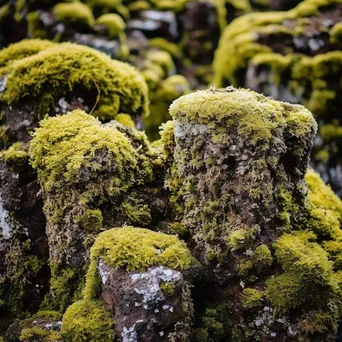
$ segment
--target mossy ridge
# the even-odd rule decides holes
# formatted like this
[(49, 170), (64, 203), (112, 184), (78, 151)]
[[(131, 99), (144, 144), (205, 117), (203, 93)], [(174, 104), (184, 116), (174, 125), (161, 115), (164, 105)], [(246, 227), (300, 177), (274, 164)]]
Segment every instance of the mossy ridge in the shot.
[(160, 265), (179, 270), (184, 270), (189, 268), (191, 261), (191, 255), (184, 242), (180, 241), (176, 236), (159, 233), (145, 229), (126, 226), (125, 227), (108, 230), (98, 235), (94, 244), (91, 249), (91, 261), (86, 278), (86, 285), (83, 294), (86, 299), (92, 298), (95, 294), (98, 286), (97, 265), (99, 259), (103, 260), (105, 264), (115, 269), (124, 268), (128, 271), (143, 270), (151, 266), (156, 266)]
[(62, 324), (62, 333), (63, 339), (67, 342), (81, 342), (85, 341), (92, 342), (110, 342), (114, 340), (114, 322), (109, 312), (105, 310), (103, 303), (101, 301), (93, 300), (86, 300), (88, 299), (78, 301), (71, 305), (64, 314)]
[(72, 43), (62, 43), (46, 49), (32, 56), (11, 63), (8, 73), (5, 91), (0, 96), (0, 101), (11, 104), (29, 100), (35, 104), (37, 118), (41, 117), (47, 113), (54, 113), (55, 105), (59, 99), (72, 91), (75, 87), (80, 86), (88, 90), (99, 91), (100, 95), (98, 106), (92, 114), (104, 120), (112, 119), (119, 113), (129, 113), (133, 115), (148, 115), (148, 102), (147, 87), (139, 72), (127, 64), (118, 61), (112, 60), (106, 55), (90, 48)]
[[(6, 48), (0, 51), (0, 68), (3, 68), (8, 64), (21, 59), (34, 55), (56, 44), (48, 40), (32, 39), (25, 39), (17, 43), (12, 44)], [(4, 73), (0, 69), (0, 74)]]
[[(310, 112), (302, 106), (298, 105), (292, 105), (282, 102), (269, 99), (262, 95), (252, 91), (243, 89), (235, 89), (229, 87), (225, 89), (218, 89), (212, 88), (205, 91), (199, 91), (180, 98), (173, 102), (170, 108), (170, 114), (181, 124), (184, 120), (189, 121), (193, 121), (211, 127), (217, 123), (224, 122), (230, 126), (237, 121), (239, 134), (242, 138), (254, 145), (261, 140), (266, 141), (270, 140), (275, 129), (284, 129), (286, 125), (292, 126), (294, 135), (299, 137), (306, 134), (311, 130), (317, 131), (317, 125)], [(215, 118), (214, 122), (211, 120)]]
[[(321, 8), (340, 3), (340, 0), (306, 0), (291, 10), (283, 12), (276, 12), (254, 13), (248, 14), (234, 20), (232, 24), (227, 27), (223, 33), (216, 53), (213, 67), (215, 72), (213, 81), (213, 85), (220, 86), (224, 85), (228, 80), (237, 86), (241, 86), (237, 76), (238, 70), (246, 68), (249, 59), (260, 53), (271, 52), (270, 48), (259, 43), (256, 40), (258, 36), (255, 32), (261, 33), (266, 30), (269, 30), (269, 25), (276, 25), (277, 28), (283, 29), (282, 23), (286, 20), (295, 20), (304, 17), (313, 16), (318, 14)], [(226, 56), (230, 56), (228, 61)]]

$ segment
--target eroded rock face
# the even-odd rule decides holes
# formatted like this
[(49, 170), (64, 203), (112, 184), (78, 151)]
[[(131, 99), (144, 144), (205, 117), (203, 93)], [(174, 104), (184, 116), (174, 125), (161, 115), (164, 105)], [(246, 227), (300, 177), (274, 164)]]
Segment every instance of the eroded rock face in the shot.
[[(111, 311), (115, 321), (115, 333), (119, 341), (169, 341), (169, 335), (175, 332), (175, 326), (177, 322), (184, 320), (186, 316), (190, 316), (190, 313), (183, 310), (182, 292), (188, 290), (182, 273), (163, 266), (151, 267), (143, 272), (129, 272), (122, 270), (115, 270), (105, 265), (101, 259), (98, 268), (102, 283), (102, 292), (101, 296), (107, 306)], [(181, 328), (179, 323), (178, 330)]]

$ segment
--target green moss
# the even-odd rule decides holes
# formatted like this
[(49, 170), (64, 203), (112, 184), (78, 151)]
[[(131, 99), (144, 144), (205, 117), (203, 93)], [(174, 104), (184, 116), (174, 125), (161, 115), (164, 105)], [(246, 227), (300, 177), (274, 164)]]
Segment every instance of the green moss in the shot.
[(86, 5), (80, 2), (76, 1), (75, 2), (65, 3), (60, 3), (56, 5), (53, 9), (53, 13), (54, 13), (58, 21), (60, 21), (68, 25), (74, 26), (78, 28), (83, 28), (81, 27), (89, 28), (93, 26), (95, 22), (91, 9)]
[(62, 336), (66, 342), (112, 342), (114, 339), (114, 322), (109, 312), (105, 310), (104, 306), (101, 302), (92, 300), (81, 300), (71, 305), (64, 314), (62, 324)]
[(161, 138), (160, 141), (162, 148), (164, 154), (165, 154), (166, 158), (172, 157), (175, 145), (174, 130), (174, 123), (171, 119), (165, 123), (162, 123), (160, 127), (160, 134)]
[(0, 23), (2, 23), (10, 14), (10, 5), (8, 4), (6, 4), (0, 7)]
[(234, 251), (247, 248), (255, 238), (255, 231), (252, 229), (246, 229), (240, 228), (242, 229), (233, 230), (233, 231), (229, 233), (227, 240), (228, 245), (232, 251)]
[(333, 274), (333, 263), (328, 259), (328, 255), (319, 244), (313, 242), (316, 238), (313, 233), (303, 231), (296, 234), (285, 234), (280, 237), (274, 245), (276, 257), (285, 273), (271, 278), (267, 282), (266, 296), (277, 310), (286, 311), (293, 309), (305, 302), (309, 303), (313, 302), (317, 304), (336, 298), (338, 295), (339, 288)]
[(284, 127), (287, 125), (293, 129), (295, 135), (301, 136), (307, 134), (309, 131), (316, 130), (317, 125), (310, 112), (302, 106), (296, 105), (291, 105), (281, 102), (269, 99), (260, 94), (252, 91), (241, 89), (238, 90), (233, 88), (219, 89), (212, 88), (206, 91), (199, 91), (182, 97), (173, 102), (170, 108), (170, 114), (181, 123), (193, 120), (202, 124), (207, 124), (210, 128), (215, 122), (230, 125), (237, 123), (239, 136), (248, 142), (253, 146), (261, 141), (266, 142), (272, 138), (275, 129)]
[(334, 44), (341, 44), (342, 42), (342, 23), (336, 23), (329, 32), (330, 38), (330, 42)]
[(243, 290), (242, 297), (242, 306), (246, 309), (252, 309), (258, 307), (260, 307), (263, 303), (263, 298), (264, 294), (261, 292), (255, 289), (250, 288), (246, 288)]
[(161, 282), (160, 287), (164, 294), (167, 295), (172, 295), (175, 289), (175, 284), (173, 283)]
[[(36, 54), (39, 52), (44, 50), (56, 44), (47, 40), (33, 39), (26, 39), (16, 43), (12, 44), (8, 47), (0, 51), (0, 67), (1, 68), (13, 62)], [(2, 73), (1, 69), (0, 69), (0, 73)]]
[(337, 124), (325, 124), (327, 125), (323, 125), (320, 129), (320, 136), (322, 137), (323, 141), (328, 142), (335, 140), (340, 140), (342, 137), (342, 126), (340, 126)]
[(201, 327), (196, 329), (195, 334), (197, 342), (207, 342), (226, 341), (230, 341), (230, 333), (232, 326), (232, 322), (231, 318), (232, 312), (232, 305), (225, 303), (221, 303), (214, 308), (207, 308), (201, 319), (202, 322)]
[(160, 265), (182, 270), (189, 268), (191, 260), (191, 255), (184, 242), (180, 241), (176, 236), (163, 234), (140, 228), (126, 227), (109, 230), (100, 234), (91, 249), (91, 263), (86, 278), (86, 286), (83, 293), (85, 298), (91, 298), (96, 292), (97, 282), (95, 278), (97, 277), (97, 264), (99, 257), (107, 265), (117, 269), (124, 267), (129, 271), (142, 270), (152, 266)]
[(109, 35), (110, 38), (115, 38), (119, 36), (125, 29), (125, 22), (119, 15), (112, 13), (109, 14), (105, 14), (99, 17), (96, 21), (96, 23), (100, 25), (104, 25), (107, 28)]
[(135, 124), (132, 118), (129, 114), (125, 114), (121, 113), (115, 117), (115, 120), (127, 127), (135, 128)]
[(23, 342), (52, 342), (61, 341), (61, 336), (60, 332), (51, 330), (46, 330), (39, 327), (34, 327), (30, 328), (24, 328), (22, 331), (19, 339)]
[(183, 10), (186, 4), (189, 0), (149, 0), (153, 7), (159, 10), (163, 11), (167, 11), (169, 10), (177, 13)]
[[(40, 182), (47, 191), (53, 188), (61, 188), (70, 183), (80, 183), (89, 180), (90, 172), (87, 178), (79, 171), (86, 168), (95, 174), (97, 170), (111, 170), (114, 162), (116, 178), (114, 176), (107, 191), (113, 194), (120, 192), (133, 182), (133, 173), (136, 167), (137, 160), (134, 157), (134, 151), (129, 141), (123, 134), (108, 127), (102, 126), (98, 120), (80, 110), (76, 110), (66, 115), (49, 118), (41, 121), (40, 126), (33, 135), (30, 147), (30, 155), (32, 166), (38, 169), (38, 177)], [(97, 153), (102, 153), (105, 151), (109, 159), (102, 160), (96, 157)]]
[(26, 19), (27, 17), (28, 31), (31, 38), (47, 38), (47, 33), (44, 27), (42, 21), (41, 23), (39, 12), (31, 12), (27, 14)]
[(164, 51), (156, 50), (149, 50), (147, 54), (146, 58), (151, 61), (151, 62), (160, 66), (163, 70), (165, 74), (166, 75), (175, 70), (175, 66), (171, 56), (168, 52)]
[[(133, 115), (146, 115), (148, 111), (148, 100), (147, 87), (141, 75), (132, 67), (127, 64), (111, 59), (106, 55), (87, 47), (69, 43), (63, 43), (51, 47), (32, 56), (19, 60), (12, 64), (8, 73), (6, 88), (0, 95), (0, 102), (11, 104), (25, 101), (34, 106), (36, 116), (41, 117), (48, 113), (54, 113), (56, 104), (60, 98), (65, 96), (79, 86), (86, 91), (92, 91), (98, 94), (99, 100), (93, 114), (103, 119), (112, 119), (119, 113), (129, 113)], [(97, 98), (94, 97), (94, 105)]]
[(96, 210), (88, 209), (87, 209), (83, 215), (75, 217), (75, 221), (76, 223), (81, 225), (84, 229), (90, 232), (99, 232), (102, 228), (102, 220), (103, 220), (101, 211), (97, 209)]
[(123, 202), (120, 207), (121, 207), (122, 213), (127, 218), (130, 223), (130, 224), (134, 224), (143, 226), (147, 226), (151, 223), (152, 219), (150, 208), (145, 204), (140, 202), (133, 198), (129, 198)]
[(20, 142), (18, 142), (13, 144), (10, 148), (2, 153), (4, 157), (5, 161), (10, 167), (12, 171), (16, 171), (21, 170), (24, 166), (28, 164), (28, 147), (27, 145)]
[(153, 48), (157, 48), (161, 50), (165, 51), (171, 55), (173, 57), (179, 58), (181, 57), (181, 53), (180, 49), (176, 44), (172, 43), (167, 40), (163, 38), (157, 37), (159, 38), (153, 38), (149, 40), (149, 45)]

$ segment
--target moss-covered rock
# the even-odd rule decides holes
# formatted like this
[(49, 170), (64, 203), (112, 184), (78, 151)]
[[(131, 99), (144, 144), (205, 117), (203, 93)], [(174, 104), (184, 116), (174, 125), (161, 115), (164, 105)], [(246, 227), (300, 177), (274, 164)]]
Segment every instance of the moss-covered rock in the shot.
[(340, 195), (341, 191), (339, 182), (340, 176), (339, 148), (341, 140), (339, 133), (340, 128), (339, 111), (341, 106), (340, 99), (336, 94), (341, 90), (340, 77), (342, 67), (341, 43), (338, 38), (341, 7), (340, 1), (330, 0), (322, 1), (306, 0), (293, 9), (285, 12), (253, 13), (239, 18), (226, 28), (221, 38), (214, 62), (215, 77), (213, 83), (217, 86), (224, 86), (232, 84), (247, 87), (270, 96), (276, 99), (296, 103), (303, 103), (314, 115), (318, 121), (320, 138), (316, 139), (313, 154), (313, 165)]
[[(310, 112), (301, 106), (275, 101), (254, 92), (230, 87), (224, 89), (212, 89), (191, 94), (176, 100), (169, 109), (174, 119), (175, 145), (172, 149), (174, 162), (166, 183), (171, 191), (175, 218), (183, 222), (195, 245), (195, 256), (215, 272), (210, 272), (212, 279), (209, 286), (215, 292), (205, 295), (209, 311), (214, 307), (213, 303), (229, 302), (233, 309), (226, 312), (231, 322), (230, 329), (225, 328), (215, 320), (210, 328), (205, 320), (197, 331), (201, 339), (209, 341), (207, 333), (216, 327), (221, 329), (220, 340), (251, 341), (276, 338), (286, 341), (332, 341), (335, 336), (340, 309), (340, 295), (338, 275), (338, 242), (340, 238), (340, 201), (312, 170), (308, 172), (309, 193), (304, 179), (316, 128), (316, 124)], [(327, 200), (326, 204), (321, 200), (324, 196)]]

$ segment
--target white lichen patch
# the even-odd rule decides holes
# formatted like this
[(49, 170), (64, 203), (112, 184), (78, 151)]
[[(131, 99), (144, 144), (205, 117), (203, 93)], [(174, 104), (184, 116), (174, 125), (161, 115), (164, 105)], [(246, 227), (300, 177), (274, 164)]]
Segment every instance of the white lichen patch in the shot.
[(128, 328), (124, 327), (121, 336), (122, 334), (122, 342), (137, 342), (137, 334), (135, 330), (135, 325), (132, 325), (134, 326)]
[(187, 137), (188, 136), (195, 136), (200, 135), (205, 133), (208, 129), (207, 125), (202, 124), (182, 123), (182, 124), (176, 121), (175, 120), (174, 134), (176, 138), (183, 139)]
[(102, 284), (106, 284), (107, 281), (109, 277), (110, 273), (110, 267), (109, 267), (106, 265), (104, 263), (102, 259), (99, 260), (98, 269), (99, 273), (101, 278)]
[[(135, 273), (131, 275), (132, 281), (137, 283), (137, 285), (134, 289), (136, 293), (142, 296), (141, 302), (135, 302), (135, 306), (139, 306), (143, 305), (144, 309), (150, 309), (154, 307), (158, 303), (164, 300), (165, 298), (159, 284), (162, 282), (175, 283), (181, 279), (181, 273), (166, 267), (160, 266), (153, 268), (149, 268), (146, 272), (140, 273)], [(167, 309), (172, 312), (174, 308), (170, 307)]]
[(1, 195), (0, 196), (0, 226), (2, 233), (2, 237), (5, 239), (9, 239), (11, 238), (11, 234), (12, 228), (11, 230), (10, 220), (11, 220), (9, 211), (5, 209), (3, 205), (3, 201)]

